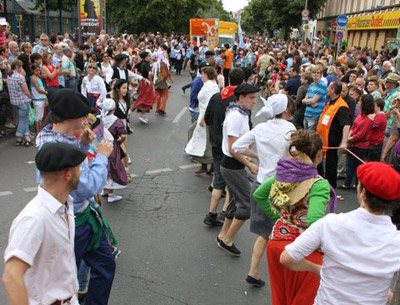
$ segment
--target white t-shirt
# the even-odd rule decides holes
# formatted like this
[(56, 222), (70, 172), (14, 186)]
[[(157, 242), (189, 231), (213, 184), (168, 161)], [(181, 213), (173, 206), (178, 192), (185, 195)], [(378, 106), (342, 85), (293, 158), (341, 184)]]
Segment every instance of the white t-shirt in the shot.
[(231, 136), (239, 138), (247, 132), (249, 131), (249, 120), (248, 116), (241, 113), (237, 110), (231, 110), (226, 116), (223, 125), (223, 130), (222, 151), (226, 156), (233, 157), (229, 152), (228, 137)]
[(393, 224), (390, 217), (385, 215), (374, 215), (361, 207), (348, 213), (336, 214), (330, 214), (314, 223), (291, 244), (284, 247), (290, 256), (298, 262), (320, 247), (324, 254), (320, 285), (314, 304), (319, 305), (386, 305), (388, 290), (396, 272), (400, 271), (400, 233)]

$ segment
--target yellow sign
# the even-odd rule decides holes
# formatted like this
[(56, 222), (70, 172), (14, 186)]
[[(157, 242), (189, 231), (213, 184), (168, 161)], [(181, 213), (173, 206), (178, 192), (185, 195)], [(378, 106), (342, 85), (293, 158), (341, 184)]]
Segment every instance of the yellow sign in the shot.
[(236, 23), (230, 22), (219, 21), (218, 26), (218, 33), (221, 34), (236, 34), (238, 30), (238, 26)]
[(207, 43), (210, 50), (213, 51), (218, 45), (219, 41), (219, 37), (217, 36), (208, 36), (207, 39)]
[(396, 29), (400, 27), (400, 11), (398, 8), (397, 10), (384, 13), (385, 12), (379, 13), (371, 14), (356, 16), (350, 16), (349, 21), (347, 25), (347, 30), (362, 30), (385, 29)]

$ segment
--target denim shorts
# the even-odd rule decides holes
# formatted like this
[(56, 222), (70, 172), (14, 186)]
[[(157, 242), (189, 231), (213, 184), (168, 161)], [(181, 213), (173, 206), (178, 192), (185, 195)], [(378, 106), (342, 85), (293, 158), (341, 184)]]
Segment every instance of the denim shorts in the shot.
[(250, 218), (250, 196), (251, 188), (247, 173), (245, 169), (228, 169), (222, 166), (221, 167), (221, 172), (223, 177), (226, 182), (230, 197), (230, 201), (225, 215), (227, 219), (231, 219), (235, 218), (239, 220), (246, 220)]

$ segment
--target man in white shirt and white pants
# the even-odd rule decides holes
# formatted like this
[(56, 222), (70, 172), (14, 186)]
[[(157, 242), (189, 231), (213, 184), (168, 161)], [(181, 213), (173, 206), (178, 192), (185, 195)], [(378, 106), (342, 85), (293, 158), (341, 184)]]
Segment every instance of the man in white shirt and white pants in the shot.
[[(400, 233), (393, 224), (388, 214), (392, 208), (399, 204), (400, 192), (400, 175), (388, 165), (380, 162), (369, 162), (358, 167), (357, 173), (359, 181), (358, 189), (359, 208), (348, 213), (336, 214), (330, 214), (314, 223), (291, 244), (286, 246), (285, 251), (281, 254), (280, 262), (290, 269), (296, 271), (310, 271), (321, 277), (320, 285), (313, 305), (387, 305), (390, 294), (389, 290), (396, 274), (400, 269)], [(323, 265), (320, 266), (303, 259), (318, 248), (324, 253)]]
[(78, 287), (77, 282), (77, 270), (75, 261), (74, 246), (75, 224), (73, 209), (73, 201), (69, 193), (78, 187), (80, 174), (80, 164), (85, 160), (86, 155), (82, 150), (75, 146), (63, 143), (51, 143), (43, 146), (36, 156), (35, 160), (42, 179), (42, 186), (38, 186), (38, 195), (30, 201), (14, 220), (10, 229), (9, 242), (4, 255), (5, 265), (3, 277), (3, 281), (10, 305), (60, 305), (64, 304), (79, 305), (76, 296)]

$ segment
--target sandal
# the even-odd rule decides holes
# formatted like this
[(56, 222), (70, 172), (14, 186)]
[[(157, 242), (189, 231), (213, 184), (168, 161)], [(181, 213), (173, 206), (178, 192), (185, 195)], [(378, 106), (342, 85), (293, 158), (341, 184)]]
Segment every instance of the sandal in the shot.
[(23, 140), (21, 139), (23, 138), (17, 138), (16, 141), (16, 146), (23, 146), (24, 144)]
[(25, 147), (29, 147), (33, 145), (32, 141), (30, 139), (29, 141), (25, 141), (24, 144)]

